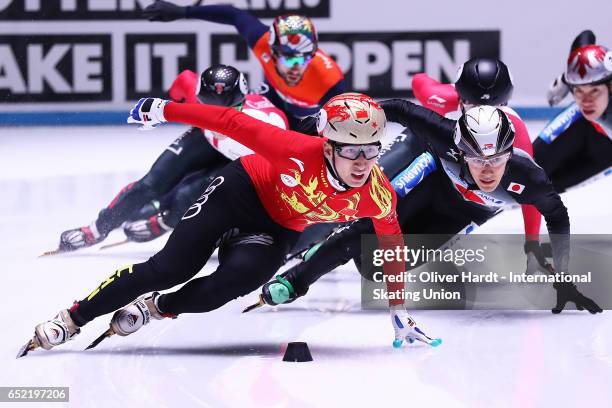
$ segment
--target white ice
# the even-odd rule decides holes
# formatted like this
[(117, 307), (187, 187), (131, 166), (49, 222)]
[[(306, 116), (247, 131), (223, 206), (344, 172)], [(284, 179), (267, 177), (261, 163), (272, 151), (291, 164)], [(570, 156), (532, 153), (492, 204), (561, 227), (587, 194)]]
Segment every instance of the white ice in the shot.
[[(107, 327), (110, 315), (96, 319), (73, 341), (50, 352), (37, 350), (24, 358), (15, 360), (17, 350), (32, 334), (34, 326), (87, 294), (118, 267), (145, 260), (163, 245), (164, 239), (146, 244), (132, 244), (101, 251), (97, 247), (66, 255), (37, 259), (39, 253), (56, 247), (60, 231), (89, 223), (122, 186), (144, 174), (155, 158), (184, 128), (170, 125), (153, 132), (139, 132), (129, 127), (0, 128), (0, 209), (2, 284), (2, 320), (0, 386), (70, 386), (70, 407), (388, 407), (399, 406), (472, 407), (612, 406), (612, 316), (609, 311), (595, 316), (570, 310), (556, 316), (547, 311), (534, 312), (470, 311), (414, 311), (414, 317), (429, 334), (445, 340), (438, 349), (418, 344), (396, 350), (391, 347), (393, 336), (388, 314), (360, 311), (358, 274), (348, 265), (321, 279), (304, 298), (286, 307), (261, 309), (244, 315), (239, 312), (256, 299), (256, 292), (209, 314), (185, 315), (170, 321), (155, 321), (129, 338), (112, 337), (93, 350), (81, 351)], [(609, 203), (612, 177), (563, 195), (575, 233), (612, 233), (612, 210)], [(282, 363), (282, 348), (289, 341), (308, 341), (315, 362), (307, 363)], [(482, 228), (482, 232), (522, 232), (521, 212), (515, 210), (502, 214)], [(123, 239), (119, 231), (107, 239), (108, 244)], [(210, 273), (217, 266), (213, 258), (202, 273)], [(542, 124), (530, 124), (533, 132)]]

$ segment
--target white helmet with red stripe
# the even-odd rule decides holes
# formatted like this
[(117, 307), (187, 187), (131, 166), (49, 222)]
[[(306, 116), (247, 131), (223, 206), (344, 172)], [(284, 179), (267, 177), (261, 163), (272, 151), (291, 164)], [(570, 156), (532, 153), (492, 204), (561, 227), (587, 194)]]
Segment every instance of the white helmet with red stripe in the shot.
[(569, 86), (590, 85), (597, 85), (612, 80), (612, 52), (603, 46), (597, 45), (586, 45), (575, 49), (571, 52), (568, 59), (567, 68), (565, 75), (565, 81)]

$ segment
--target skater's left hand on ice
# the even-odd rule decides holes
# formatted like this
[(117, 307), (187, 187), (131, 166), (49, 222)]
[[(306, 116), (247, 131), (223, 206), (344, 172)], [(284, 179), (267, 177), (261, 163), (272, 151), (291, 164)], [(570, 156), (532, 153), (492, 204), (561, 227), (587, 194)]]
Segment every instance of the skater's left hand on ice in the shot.
[(591, 299), (585, 296), (580, 292), (578, 290), (574, 284), (567, 282), (560, 282), (558, 283), (554, 283), (553, 286), (557, 293), (557, 305), (552, 309), (552, 313), (557, 314), (563, 310), (568, 302), (572, 302), (575, 303), (577, 310), (587, 310), (592, 314), (603, 312), (602, 308)]
[(403, 305), (399, 305), (390, 307), (391, 319), (395, 333), (395, 339), (392, 346), (396, 348), (400, 348), (404, 340), (405, 340), (412, 344), (416, 339), (420, 341), (435, 347), (441, 344), (442, 340), (439, 338), (429, 338), (424, 332), (418, 328), (414, 319), (408, 315), (408, 313)]
[(164, 106), (171, 101), (157, 98), (141, 98), (135, 106), (130, 112), (130, 114), (127, 119), (127, 123), (135, 123), (143, 125), (138, 130), (150, 130), (165, 122), (164, 113)]
[(526, 274), (533, 275), (537, 270), (541, 270), (549, 274), (554, 273), (554, 269), (551, 264), (547, 261), (543, 250), (541, 244), (537, 241), (529, 240), (524, 243), (524, 251), (527, 256), (527, 263)]

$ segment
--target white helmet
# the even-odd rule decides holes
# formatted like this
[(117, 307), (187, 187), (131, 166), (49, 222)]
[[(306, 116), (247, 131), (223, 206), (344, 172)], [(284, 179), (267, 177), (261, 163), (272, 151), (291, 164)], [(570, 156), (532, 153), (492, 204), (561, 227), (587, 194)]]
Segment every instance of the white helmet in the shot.
[(358, 93), (344, 93), (331, 98), (320, 111), (317, 120), (317, 129), (319, 134), (331, 141), (348, 144), (367, 144), (378, 142), (384, 137), (386, 126), (386, 117), (382, 108), (369, 96)]
[(512, 149), (515, 137), (515, 132), (512, 123), (503, 111), (495, 107), (486, 105), (480, 105), (472, 108), (468, 110), (461, 116), (457, 122), (454, 135), (454, 141), (460, 151), (468, 156), (477, 157), (486, 157), (513, 150)]

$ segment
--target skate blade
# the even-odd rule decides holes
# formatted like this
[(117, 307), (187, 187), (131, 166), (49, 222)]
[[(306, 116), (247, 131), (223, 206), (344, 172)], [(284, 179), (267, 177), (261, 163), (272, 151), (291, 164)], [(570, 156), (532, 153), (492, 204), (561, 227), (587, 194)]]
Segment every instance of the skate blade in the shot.
[(262, 295), (260, 293), (259, 297), (259, 301), (256, 303), (245, 308), (242, 313), (246, 313), (251, 311), (255, 309), (265, 305), (266, 304), (264, 300)]
[(301, 259), (303, 255), (307, 250), (308, 249), (305, 249), (295, 253), (289, 254), (285, 257), (285, 263), (286, 263), (294, 259), (299, 258)]
[(59, 249), (43, 252), (40, 256), (39, 254), (38, 258), (50, 256), (59, 254), (67, 252), (68, 251), (63, 250), (58, 248)]
[(103, 250), (123, 245), (129, 243), (130, 241), (129, 239), (125, 239), (125, 240), (109, 244), (101, 246), (99, 249), (99, 250)]
[(115, 334), (115, 333), (112, 328), (109, 328), (97, 338), (88, 346), (87, 346), (85, 350), (88, 350), (93, 348), (100, 344), (103, 340)]
[(16, 357), (16, 358), (20, 358), (25, 356), (31, 351), (39, 347), (39, 345), (35, 337), (34, 337), (28, 341), (25, 345), (21, 347)]

